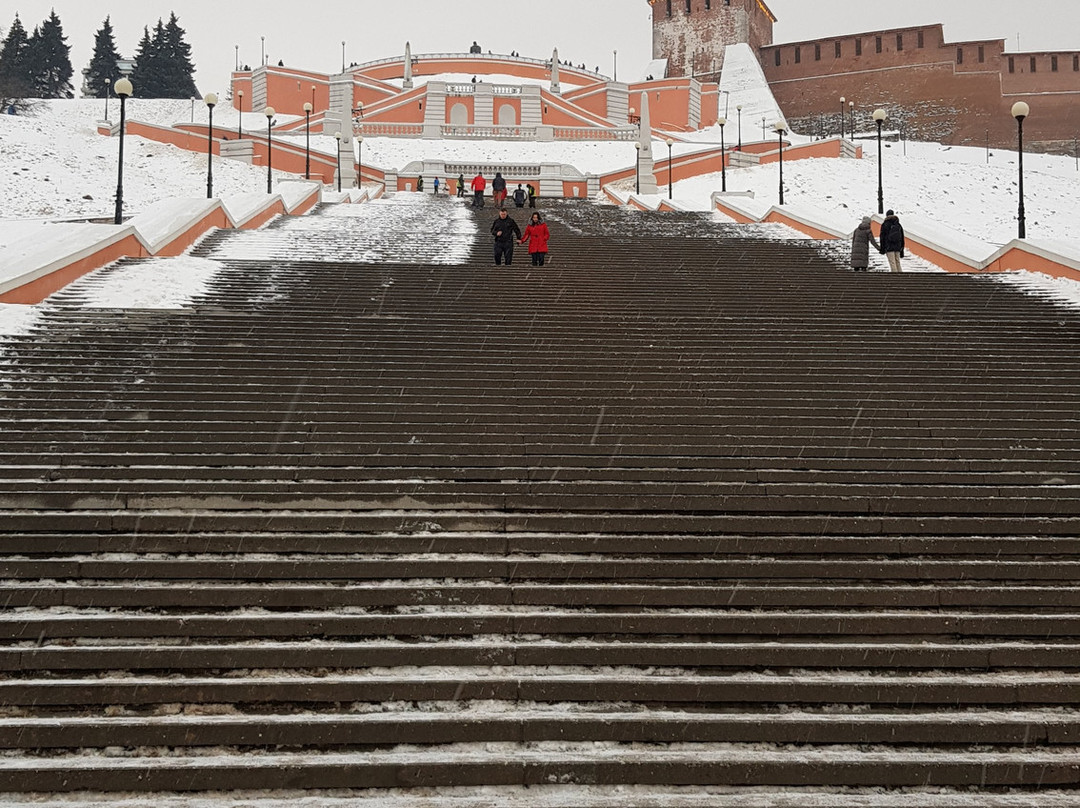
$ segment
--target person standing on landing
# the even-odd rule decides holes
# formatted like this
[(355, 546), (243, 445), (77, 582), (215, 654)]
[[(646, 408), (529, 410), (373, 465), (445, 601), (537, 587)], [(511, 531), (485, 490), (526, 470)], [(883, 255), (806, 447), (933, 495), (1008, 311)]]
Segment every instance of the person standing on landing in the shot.
[(459, 198), (464, 198), (466, 190), (466, 182), (463, 173), (459, 175), (457, 182), (456, 196)]
[(499, 210), (499, 214), (492, 224), (491, 232), (494, 237), (494, 261), (496, 266), (502, 265), (504, 259), (507, 266), (512, 265), (515, 238), (522, 239), (522, 233), (517, 223), (508, 215), (508, 211), (504, 208)]
[(881, 252), (881, 248), (873, 234), (871, 226), (872, 219), (868, 216), (863, 218), (860, 224), (856, 229), (852, 238), (851, 255), (851, 266), (854, 271), (868, 271), (870, 254), (869, 250), (871, 242), (875, 249)]
[(497, 208), (502, 206), (507, 196), (507, 184), (501, 172), (497, 172), (491, 184), (493, 192), (493, 201)]
[(513, 195), (514, 204), (518, 208), (524, 208), (527, 198), (527, 194), (520, 183)]
[(893, 210), (888, 210), (880, 231), (880, 251), (886, 255), (892, 272), (901, 272), (900, 258), (905, 257), (905, 234), (898, 217)]
[(474, 195), (473, 208), (484, 208), (484, 192), (487, 186), (487, 182), (483, 175), (480, 171), (473, 180), (471, 185)]
[(533, 213), (530, 221), (521, 240), (521, 244), (528, 243), (533, 266), (544, 266), (546, 262), (550, 232), (548, 227), (539, 213)]

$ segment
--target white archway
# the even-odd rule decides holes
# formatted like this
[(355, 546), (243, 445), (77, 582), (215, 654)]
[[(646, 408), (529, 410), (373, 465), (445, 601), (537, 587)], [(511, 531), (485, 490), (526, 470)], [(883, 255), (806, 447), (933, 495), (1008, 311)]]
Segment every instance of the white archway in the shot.
[(467, 106), (460, 102), (453, 105), (450, 112), (450, 121), (451, 125), (464, 126), (469, 124), (469, 112)]
[(516, 109), (511, 104), (504, 104), (499, 107), (498, 114), (498, 126), (518, 126), (518, 118)]

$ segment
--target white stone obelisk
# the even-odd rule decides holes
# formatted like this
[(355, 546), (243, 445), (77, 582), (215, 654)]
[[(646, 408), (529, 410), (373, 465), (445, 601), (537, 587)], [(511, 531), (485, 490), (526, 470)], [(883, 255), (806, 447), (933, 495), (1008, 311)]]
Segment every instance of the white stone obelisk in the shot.
[(559, 54), (557, 48), (553, 51), (551, 66), (551, 82), (550, 91), (554, 94), (561, 94), (559, 59)]
[(407, 42), (405, 47), (404, 68), (404, 76), (403, 89), (410, 90), (414, 88), (412, 65), (411, 43)]
[(642, 92), (640, 98), (640, 129), (638, 157), (638, 172), (641, 194), (658, 194), (659, 190), (655, 175), (655, 164), (653, 152), (653, 142), (649, 107), (648, 92)]

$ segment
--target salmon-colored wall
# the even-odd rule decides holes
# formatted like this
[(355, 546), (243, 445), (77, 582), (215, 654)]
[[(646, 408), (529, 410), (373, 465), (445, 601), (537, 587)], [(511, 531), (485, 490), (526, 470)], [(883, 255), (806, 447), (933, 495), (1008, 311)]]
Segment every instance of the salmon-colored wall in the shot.
[(36, 304), (86, 274), (124, 257), (144, 257), (148, 255), (140, 240), (134, 235), (130, 235), (115, 243), (102, 248), (90, 255), (17, 288), (0, 295), (0, 303), (13, 304)]
[(208, 231), (215, 228), (228, 229), (232, 226), (224, 210), (219, 206), (182, 233), (176, 238), (159, 249), (155, 254), (164, 257), (172, 257), (180, 255)]
[[(232, 102), (233, 108), (242, 112), (248, 112), (252, 111), (252, 102), (253, 96), (251, 72), (241, 72), (232, 74), (231, 82), (233, 99)], [(243, 99), (243, 109), (241, 109), (241, 98), (239, 93), (242, 90), (244, 94)]]

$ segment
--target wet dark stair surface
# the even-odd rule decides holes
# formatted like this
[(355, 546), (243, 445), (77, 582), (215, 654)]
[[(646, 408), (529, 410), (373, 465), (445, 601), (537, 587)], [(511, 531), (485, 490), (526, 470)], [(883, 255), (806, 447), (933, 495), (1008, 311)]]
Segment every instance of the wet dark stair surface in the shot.
[[(1080, 318), (1073, 309), (982, 277), (848, 272), (820, 244), (784, 239), (778, 228), (720, 225), (699, 214), (642, 215), (583, 202), (550, 203), (551, 265), (490, 266), (487, 211), (462, 215), (452, 202), (398, 197), (347, 211), (332, 207), (252, 233), (217, 233), (195, 251), (224, 264), (207, 295), (179, 311), (100, 310), (79, 305), (94, 276), (55, 297), (36, 333), (13, 341), (2, 357), (0, 413), (0, 789), (10, 792), (277, 792), (337, 795), (389, 805), (475, 805), (453, 788), (491, 787), (490, 805), (583, 806), (1079, 806), (1080, 761)], [(455, 235), (473, 216), (479, 234)]]

